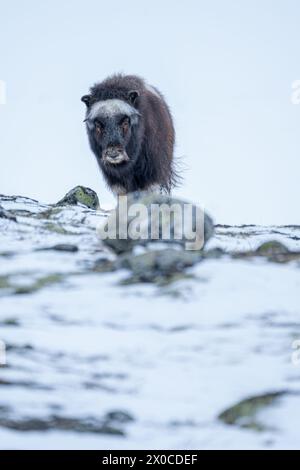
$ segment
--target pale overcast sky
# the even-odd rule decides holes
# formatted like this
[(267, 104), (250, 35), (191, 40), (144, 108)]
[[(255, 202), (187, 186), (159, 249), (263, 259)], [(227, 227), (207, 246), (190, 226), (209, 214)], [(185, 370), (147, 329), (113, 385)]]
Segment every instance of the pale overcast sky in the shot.
[(173, 113), (177, 134), (176, 156), (182, 158), (185, 168), (183, 185), (175, 194), (205, 205), (218, 223), (300, 224), (299, 198), (300, 156), (300, 105), (291, 104), (292, 82), (300, 78), (300, 2), (296, 0), (162, 0), (131, 0), (123, 1), (83, 0), (50, 0), (43, 2), (36, 0), (0, 0), (0, 79), (6, 83), (6, 105), (0, 105), (0, 193), (26, 195), (47, 202), (55, 202), (76, 184), (86, 185), (97, 191), (102, 203), (113, 203), (113, 197), (106, 188), (88, 144), (83, 122), (85, 107), (79, 100), (92, 84), (115, 72), (136, 73), (163, 91)]

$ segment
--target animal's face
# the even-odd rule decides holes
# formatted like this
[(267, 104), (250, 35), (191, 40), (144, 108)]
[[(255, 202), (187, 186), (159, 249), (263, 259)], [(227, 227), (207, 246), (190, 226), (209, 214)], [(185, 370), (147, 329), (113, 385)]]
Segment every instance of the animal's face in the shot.
[(86, 118), (86, 123), (92, 147), (97, 157), (102, 164), (106, 166), (116, 166), (130, 161), (130, 155), (128, 155), (127, 148), (135, 128), (138, 124), (139, 114), (135, 108), (125, 101), (117, 99), (110, 99), (97, 102), (88, 108)]
[(88, 120), (88, 126), (93, 135), (94, 138), (97, 143), (99, 148), (101, 148), (101, 157), (104, 164), (109, 164), (116, 165), (129, 160), (126, 150), (126, 147), (130, 139), (132, 130), (131, 129), (131, 124), (130, 117), (126, 114), (118, 114), (111, 117), (107, 116), (99, 116), (94, 119), (92, 123)]

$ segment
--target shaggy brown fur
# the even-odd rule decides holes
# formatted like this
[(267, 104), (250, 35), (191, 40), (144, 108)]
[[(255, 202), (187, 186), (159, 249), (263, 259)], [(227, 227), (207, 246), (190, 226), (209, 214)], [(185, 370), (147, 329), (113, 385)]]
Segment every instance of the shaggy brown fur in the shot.
[[(87, 105), (86, 121), (89, 140), (91, 148), (94, 153), (108, 185), (112, 189), (118, 188), (118, 192), (125, 193), (141, 190), (150, 189), (157, 186), (168, 193), (176, 183), (177, 179), (173, 157), (175, 133), (170, 111), (161, 93), (156, 89), (147, 85), (144, 80), (136, 76), (125, 75), (115, 75), (92, 87), (89, 95), (82, 96), (82, 101)], [(111, 106), (107, 113), (103, 109), (97, 114), (95, 110), (99, 110), (98, 103), (107, 102), (104, 106), (109, 106), (108, 102), (120, 105), (117, 110)], [(126, 108), (131, 109), (130, 113), (123, 112)], [(126, 102), (128, 106), (121, 104)]]

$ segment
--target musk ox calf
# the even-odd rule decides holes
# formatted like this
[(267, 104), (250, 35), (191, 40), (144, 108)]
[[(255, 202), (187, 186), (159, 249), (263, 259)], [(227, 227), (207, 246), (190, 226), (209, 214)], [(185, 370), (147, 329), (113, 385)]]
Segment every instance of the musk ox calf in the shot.
[(121, 194), (158, 187), (162, 190), (169, 193), (177, 181), (173, 158), (174, 142), (174, 129), (171, 115), (168, 107), (161, 93), (156, 89), (147, 85), (144, 80), (136, 76), (115, 75), (90, 88), (90, 94), (86, 95), (81, 98), (87, 107), (85, 119), (90, 146), (96, 157), (98, 163), (108, 185), (115, 193)]

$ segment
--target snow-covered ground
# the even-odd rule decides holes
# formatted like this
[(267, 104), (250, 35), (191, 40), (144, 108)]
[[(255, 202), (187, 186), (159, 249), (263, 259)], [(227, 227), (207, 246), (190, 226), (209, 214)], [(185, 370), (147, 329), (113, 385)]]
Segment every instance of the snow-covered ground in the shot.
[[(0, 449), (121, 449), (144, 448), (185, 449), (300, 448), (298, 425), (300, 420), (300, 367), (294, 341), (300, 339), (300, 293), (299, 258), (283, 263), (272, 262), (264, 257), (234, 258), (229, 253), (254, 250), (266, 240), (277, 240), (293, 251), (300, 250), (300, 227), (217, 227), (216, 236), (209, 243), (207, 248), (221, 247), (229, 255), (205, 260), (188, 270), (188, 276), (167, 285), (145, 284), (123, 285), (119, 283), (129, 274), (123, 270), (105, 273), (93, 272), (93, 264), (97, 258), (107, 255), (96, 236), (95, 225), (103, 215), (79, 206), (65, 208), (48, 218), (44, 216), (49, 207), (23, 198), (12, 199), (1, 197), (0, 205), (17, 216), (18, 222), (0, 217), (0, 339), (6, 343), (7, 366), (0, 369)], [(40, 249), (62, 244), (73, 245), (74, 252)], [(229, 414), (235, 415), (230, 423)]]

